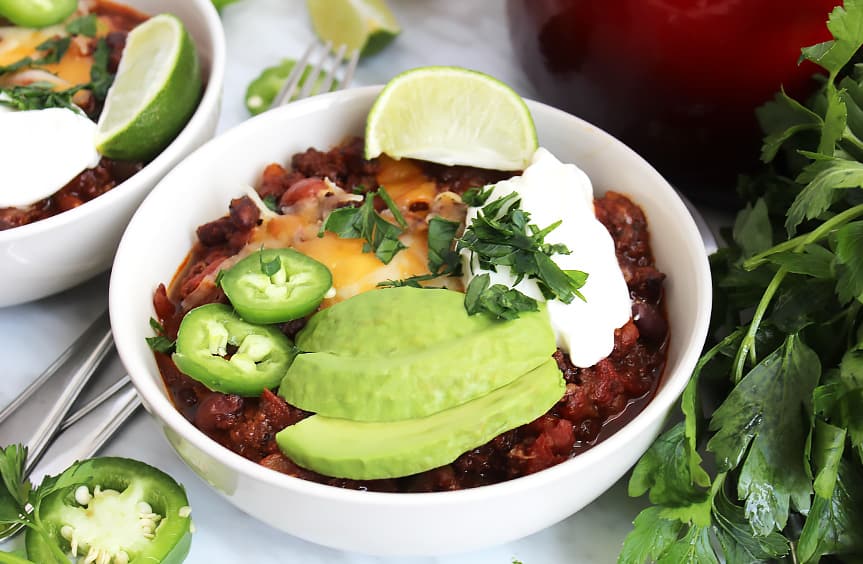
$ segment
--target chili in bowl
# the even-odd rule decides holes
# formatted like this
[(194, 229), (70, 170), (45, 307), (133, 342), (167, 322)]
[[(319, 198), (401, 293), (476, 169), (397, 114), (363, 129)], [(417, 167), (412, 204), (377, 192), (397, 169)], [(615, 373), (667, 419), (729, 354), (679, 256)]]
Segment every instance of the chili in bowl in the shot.
[[(281, 433), (352, 401), (350, 390), (330, 389), (338, 401), (330, 402), (324, 393), (315, 409), (308, 409), (301, 394), (262, 376), (256, 390), (238, 389), (212, 370), (198, 371), (186, 361), (197, 350), (184, 341), (181, 325), (210, 321), (246, 306), (231, 290), (231, 277), (246, 276), (244, 261), (258, 261), (256, 268), (275, 261), (270, 238), (286, 232), (292, 238), (304, 228), (298, 217), (339, 210), (355, 210), (371, 184), (403, 185), (384, 197), (375, 213), (386, 214), (389, 199), (408, 225), (425, 226), (431, 212), (464, 221), (467, 212), (451, 202), (464, 199), (465, 189), (512, 176), (405, 161), (365, 161), (357, 156), (357, 136), (379, 89), (372, 87), (313, 98), (248, 121), (195, 153), (168, 175), (136, 213), (119, 247), (111, 281), (110, 310), (118, 350), (144, 401), (181, 457), (231, 502), (270, 525), (315, 542), (344, 549), (377, 554), (434, 554), (467, 550), (518, 538), (565, 518), (601, 494), (633, 464), (658, 433), (667, 412), (683, 388), (703, 344), (710, 308), (709, 272), (703, 246), (692, 218), (669, 185), (637, 155), (603, 132), (574, 117), (538, 103), (528, 102), (542, 144), (563, 161), (577, 164), (593, 182), (598, 217), (611, 238), (635, 304), (636, 319), (617, 332), (611, 359), (581, 368), (538, 337), (535, 356), (547, 359), (550, 386), (561, 384), (551, 407), (530, 416), (525, 425), (473, 445), (450, 460), (401, 477), (365, 480), (363, 470), (331, 471), (310, 459), (333, 459), (326, 451), (305, 459), (283, 443)], [(332, 256), (346, 239), (333, 232), (317, 238), (318, 224), (312, 237), (293, 239), (292, 249), (328, 267), (334, 292), (320, 292), (326, 307), (306, 321), (284, 323), (263, 319), (260, 325), (278, 333), (268, 343), (293, 338), (299, 351), (313, 351), (316, 338), (342, 310), (357, 324), (354, 336), (316, 341), (360, 351), (352, 370), (361, 371), (370, 350), (388, 350), (389, 343), (363, 341), (364, 314), (384, 310), (395, 317), (395, 303), (447, 302), (458, 289), (374, 288), (379, 279), (348, 280)], [(383, 277), (410, 278), (426, 268), (423, 245), (409, 246)], [(153, 354), (144, 339), (154, 336), (147, 319), (159, 319), (169, 340), (180, 329), (176, 355)], [(424, 410), (423, 405), (385, 405), (376, 416), (363, 399), (351, 417), (393, 416), (400, 409)], [(402, 336), (427, 338), (398, 321)], [(351, 306), (370, 296), (383, 301), (368, 307)], [(466, 329), (463, 340), (474, 340), (483, 327)], [(227, 357), (251, 354), (241, 347), (227, 350)], [(373, 317), (368, 326), (381, 328), (391, 322)], [(457, 317), (449, 331), (459, 331), (467, 316)], [(278, 210), (263, 221), (267, 200)], [(437, 364), (450, 367), (448, 355), (438, 355)], [(605, 402), (585, 402), (602, 394)], [(415, 174), (416, 186), (404, 180)]]
[[(0, 307), (30, 301), (64, 290), (108, 268), (121, 234), (135, 208), (158, 180), (181, 158), (213, 135), (217, 122), (224, 71), (224, 40), (220, 20), (210, 1), (202, 0), (178, 3), (161, 0), (129, 0), (122, 4), (106, 0), (79, 0), (77, 11), (59, 24), (36, 29), (14, 27), (0, 21), (0, 89), (5, 102), (0, 107), (4, 123), (16, 124), (17, 130), (25, 131), (35, 121), (57, 133), (41, 145), (47, 153), (28, 166), (16, 160), (12, 177), (33, 180), (23, 191), (7, 184), (0, 205), (0, 269), (7, 276), (0, 292)], [(157, 155), (126, 156), (114, 149), (112, 158), (100, 155), (87, 140), (95, 135), (95, 122), (102, 113), (108, 79), (122, 63), (128, 35), (165, 12), (175, 15), (192, 42), (203, 85), (195, 94), (198, 104), (184, 124), (178, 122), (173, 140), (166, 139)], [(30, 105), (26, 96), (42, 96), (48, 89), (57, 92), (55, 101)], [(167, 16), (159, 16), (159, 24), (164, 26)], [(190, 84), (199, 84), (193, 75), (188, 77)], [(171, 119), (188, 117), (177, 113)]]

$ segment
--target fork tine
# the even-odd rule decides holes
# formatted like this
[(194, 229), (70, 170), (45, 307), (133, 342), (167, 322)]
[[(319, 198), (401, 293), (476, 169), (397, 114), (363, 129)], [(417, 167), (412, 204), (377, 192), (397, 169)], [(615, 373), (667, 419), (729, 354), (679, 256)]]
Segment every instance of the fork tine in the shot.
[(360, 54), (359, 49), (355, 49), (351, 54), (351, 58), (349, 62), (347, 70), (346, 70), (342, 81), (340, 85), (340, 89), (344, 89), (348, 87), (352, 79), (357, 66)]
[(321, 85), (319, 92), (327, 92), (331, 90), (337, 70), (343, 62), (345, 53), (347, 48), (346, 44), (341, 44), (333, 57), (330, 69)]
[(307, 65), (310, 58), (318, 45), (316, 41), (311, 43), (302, 56), (296, 63), (282, 87), (271, 103), (270, 109), (278, 107), (289, 101), (293, 96), (302, 76), (303, 72)]
[(305, 78), (304, 83), (298, 95), (298, 99), (303, 99), (312, 95), (314, 86), (317, 81), (330, 53), (332, 46), (332, 41), (327, 41), (316, 64), (311, 69)]

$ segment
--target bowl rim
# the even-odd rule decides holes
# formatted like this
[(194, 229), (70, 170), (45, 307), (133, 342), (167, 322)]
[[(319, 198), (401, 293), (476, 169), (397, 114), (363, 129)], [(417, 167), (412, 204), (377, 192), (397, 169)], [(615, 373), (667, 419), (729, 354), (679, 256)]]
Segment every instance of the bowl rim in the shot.
[[(585, 127), (625, 152), (639, 172), (651, 177), (651, 182), (666, 192), (673, 213), (683, 219), (680, 226), (688, 239), (703, 251), (694, 265), (695, 278), (686, 282), (694, 288), (699, 306), (694, 322), (694, 331), (685, 337), (690, 344), (681, 354), (677, 371), (672, 376), (664, 371), (658, 392), (645, 408), (621, 428), (595, 446), (561, 463), (533, 474), (493, 484), (455, 491), (402, 493), (351, 490), (309, 481), (272, 470), (245, 458), (214, 441), (182, 416), (170, 401), (161, 382), (152, 377), (150, 371), (137, 362), (132, 343), (127, 342), (124, 326), (134, 324), (117, 319), (119, 306), (125, 298), (115, 281), (125, 260), (124, 248), (130, 245), (129, 234), (140, 219), (140, 212), (136, 212), (120, 242), (112, 271), (109, 293), (109, 308), (113, 327), (121, 327), (120, 339), (116, 340), (117, 349), (135, 386), (151, 413), (163, 427), (168, 427), (193, 446), (237, 473), (278, 488), (327, 500), (396, 507), (423, 505), (447, 505), (486, 500), (502, 494), (531, 490), (545, 483), (551, 483), (583, 466), (589, 466), (627, 445), (643, 428), (666, 416), (688, 382), (706, 340), (712, 302), (712, 288), (707, 254), (695, 222), (677, 192), (649, 163), (623, 143), (603, 130), (563, 110), (526, 98), (530, 111), (548, 113), (556, 120), (574, 120), (573, 125)], [(208, 154), (225, 145), (230, 146), (233, 138), (250, 129), (265, 128), (264, 120), (272, 120), (274, 124), (282, 124), (293, 116), (322, 111), (353, 98), (373, 97), (384, 85), (373, 85), (320, 95), (295, 102), (250, 118), (204, 144), (189, 155), (161, 180), (150, 194), (155, 195), (176, 176), (208, 159)], [(154, 199), (149, 195), (138, 210), (145, 210)]]
[[(210, 0), (187, 0), (196, 5), (200, 12), (201, 19), (204, 23), (203, 29), (212, 43), (212, 50), (209, 54), (209, 71), (204, 92), (193, 115), (169, 145), (137, 173), (108, 191), (70, 210), (31, 223), (5, 230), (0, 230), (0, 244), (6, 244), (76, 222), (96, 213), (101, 209), (112, 205), (114, 201), (131, 197), (140, 190), (141, 185), (151, 182), (153, 178), (170, 170), (170, 164), (190, 141), (196, 131), (207, 126), (210, 110), (219, 106), (224, 80), (226, 61), (226, 41), (223, 27), (218, 12)], [(170, 11), (171, 7), (167, 6), (161, 13)]]

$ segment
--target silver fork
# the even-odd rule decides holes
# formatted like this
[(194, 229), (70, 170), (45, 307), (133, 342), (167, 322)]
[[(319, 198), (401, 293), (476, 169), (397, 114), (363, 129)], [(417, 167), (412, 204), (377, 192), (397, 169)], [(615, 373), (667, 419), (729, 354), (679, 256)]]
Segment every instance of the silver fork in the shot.
[[(334, 48), (332, 41), (324, 43), (314, 40), (298, 60), (270, 106), (270, 110), (292, 101), (308, 97), (317, 94), (347, 88), (351, 82), (359, 60), (359, 49), (354, 49), (349, 53), (346, 45), (342, 44)], [(342, 78), (336, 79), (340, 73)], [(314, 59), (314, 65), (309, 66)]]

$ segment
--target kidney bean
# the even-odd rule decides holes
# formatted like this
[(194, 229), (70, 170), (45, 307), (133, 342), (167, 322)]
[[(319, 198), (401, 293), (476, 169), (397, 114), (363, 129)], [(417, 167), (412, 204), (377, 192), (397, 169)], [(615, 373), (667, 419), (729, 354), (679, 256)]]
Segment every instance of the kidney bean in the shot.
[(242, 397), (232, 394), (224, 394), (213, 392), (202, 400), (199, 404), (194, 423), (197, 427), (205, 431), (226, 430), (235, 425), (242, 415), (244, 401)]
[(646, 340), (654, 344), (661, 344), (665, 339), (668, 332), (668, 325), (665, 319), (655, 306), (637, 300), (632, 307), (633, 320), (641, 336)]

